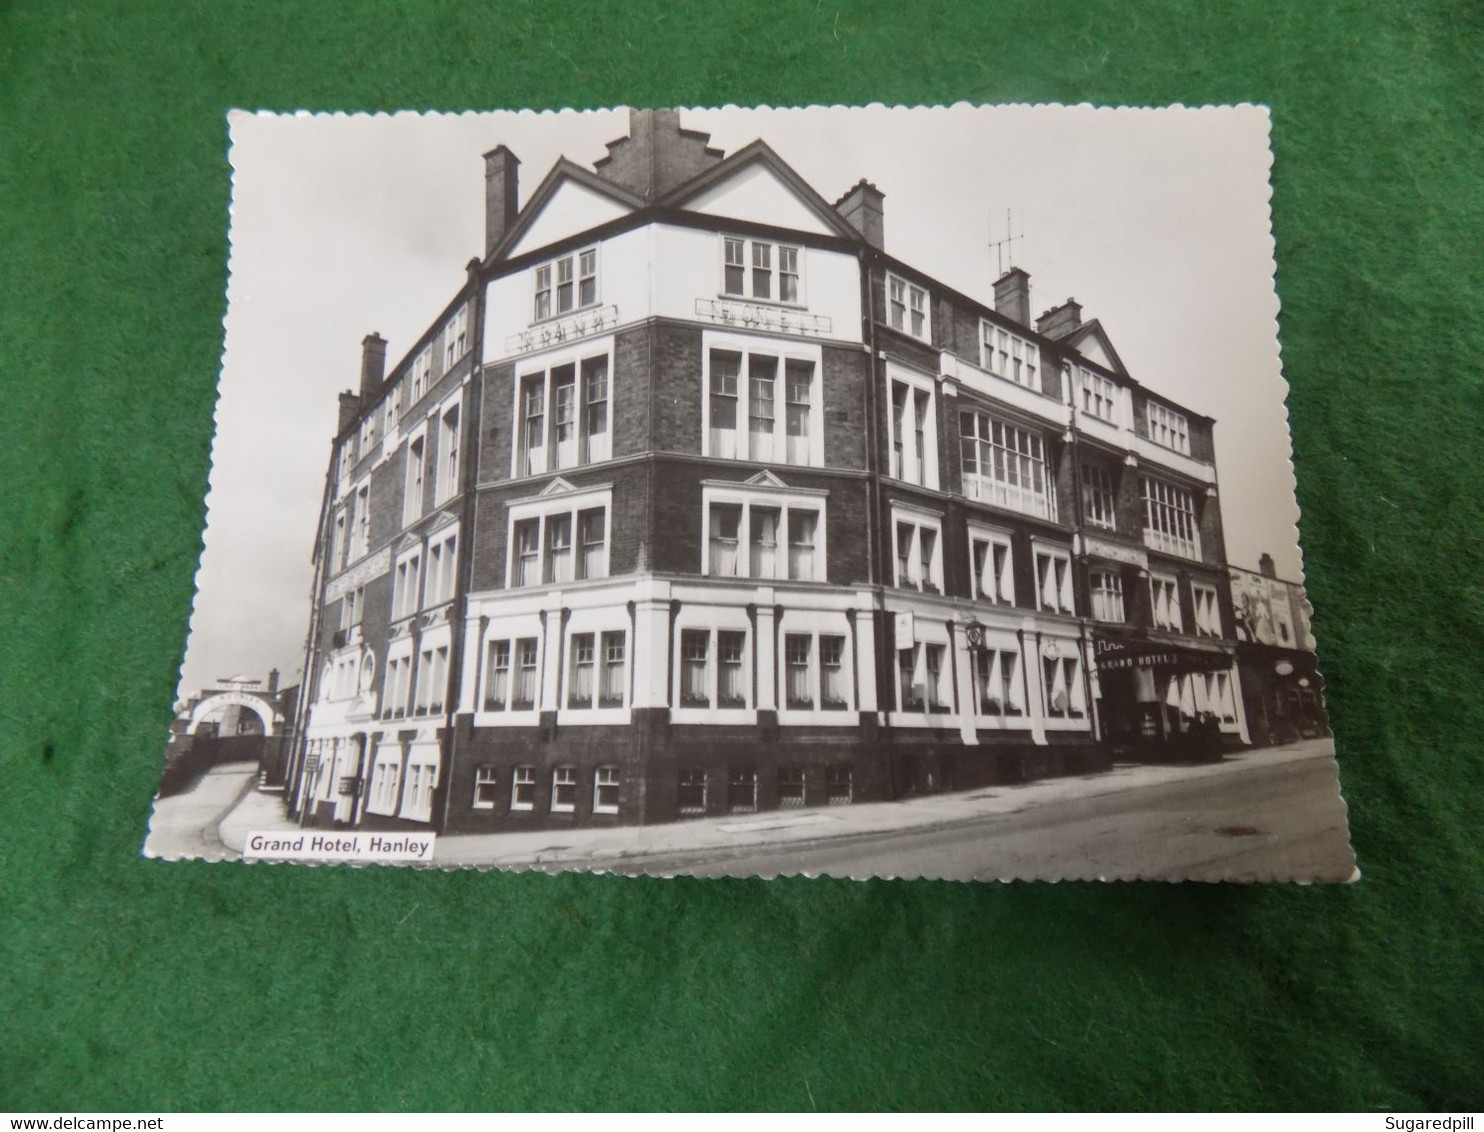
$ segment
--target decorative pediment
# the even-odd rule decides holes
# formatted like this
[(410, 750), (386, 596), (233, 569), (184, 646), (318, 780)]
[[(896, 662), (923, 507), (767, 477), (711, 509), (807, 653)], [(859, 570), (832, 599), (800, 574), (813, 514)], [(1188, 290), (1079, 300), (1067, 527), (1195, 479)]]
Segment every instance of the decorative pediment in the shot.
[(395, 554), (399, 556), (408, 551), (419, 548), (422, 542), (421, 536), (413, 533), (406, 533), (396, 543), (394, 548)]
[(546, 498), (573, 493), (577, 488), (564, 477), (557, 476), (538, 493), (538, 498)]
[(667, 205), (720, 217), (850, 239), (860, 236), (831, 206), (770, 147), (758, 139), (679, 188), (662, 202)]
[(1075, 350), (1085, 358), (1095, 364), (1119, 374), (1127, 376), (1128, 372), (1099, 321), (1095, 319), (1084, 324), (1064, 340), (1064, 344)]
[(459, 518), (458, 513), (451, 509), (445, 509), (440, 512), (427, 529), (427, 533), (431, 535), (457, 523)]
[(744, 481), (747, 485), (773, 488), (785, 488), (789, 486), (770, 470), (765, 469)]

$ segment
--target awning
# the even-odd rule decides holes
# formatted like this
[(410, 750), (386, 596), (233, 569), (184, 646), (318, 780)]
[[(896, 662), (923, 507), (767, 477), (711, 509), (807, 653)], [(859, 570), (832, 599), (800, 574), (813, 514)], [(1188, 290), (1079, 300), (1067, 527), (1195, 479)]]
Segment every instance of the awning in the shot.
[(1146, 633), (1128, 633), (1115, 636), (1099, 633), (1093, 638), (1096, 667), (1103, 672), (1131, 669), (1163, 667), (1180, 672), (1206, 672), (1228, 670), (1233, 662), (1233, 655), (1217, 644), (1184, 639), (1176, 641)]

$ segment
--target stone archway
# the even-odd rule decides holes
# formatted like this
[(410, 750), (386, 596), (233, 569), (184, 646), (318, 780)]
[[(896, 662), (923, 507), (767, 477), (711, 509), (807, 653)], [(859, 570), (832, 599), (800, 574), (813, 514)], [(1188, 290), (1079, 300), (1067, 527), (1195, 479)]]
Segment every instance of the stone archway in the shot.
[(186, 734), (193, 735), (207, 716), (222, 708), (235, 706), (253, 712), (262, 724), (264, 737), (274, 736), (278, 716), (270, 702), (260, 696), (239, 692), (224, 692), (208, 696), (194, 706), (186, 730)]

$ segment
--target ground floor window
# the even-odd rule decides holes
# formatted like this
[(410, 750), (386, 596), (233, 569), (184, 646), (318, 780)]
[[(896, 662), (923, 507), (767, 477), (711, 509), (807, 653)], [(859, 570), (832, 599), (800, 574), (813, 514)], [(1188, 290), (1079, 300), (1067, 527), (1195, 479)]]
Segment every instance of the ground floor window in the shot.
[(752, 812), (757, 810), (757, 771), (752, 768), (739, 768), (731, 771), (728, 786), (728, 807), (731, 812)]
[(1052, 718), (1079, 718), (1085, 715), (1086, 699), (1079, 660), (1074, 657), (1044, 658), (1044, 684), (1047, 715)]
[(778, 803), (780, 808), (799, 808), (805, 804), (805, 774), (802, 767), (785, 767), (778, 770)]
[(573, 812), (575, 808), (577, 785), (576, 769), (568, 765), (555, 768), (553, 773), (551, 807), (551, 812)]
[(697, 629), (682, 629), (680, 636), (680, 706), (706, 708), (714, 703), (721, 708), (745, 708), (747, 701), (744, 662), (746, 635), (744, 631)]
[(417, 820), (431, 820), (432, 795), (437, 783), (437, 764), (430, 762), (413, 762), (408, 766), (406, 787), (403, 799), (402, 816)]
[(511, 810), (529, 811), (534, 808), (535, 792), (535, 768), (529, 765), (521, 765), (514, 769), (512, 780)]
[(683, 769), (678, 772), (677, 803), (678, 812), (683, 815), (699, 815), (706, 813), (706, 782), (705, 771), (698, 769)]
[(493, 809), (497, 800), (498, 773), (494, 766), (485, 765), (476, 767), (472, 807), (479, 809)]
[(850, 766), (831, 766), (826, 771), (826, 785), (827, 801), (829, 805), (839, 805), (850, 804), (853, 800), (853, 772)]
[(932, 643), (918, 644), (898, 650), (900, 710), (910, 712), (947, 711), (949, 706), (945, 666), (946, 645)]
[(593, 806), (593, 813), (617, 813), (619, 808), (620, 784), (620, 774), (618, 766), (599, 766), (595, 771)]
[(976, 672), (981, 714), (993, 716), (1019, 716), (1024, 714), (1024, 685), (1020, 677), (1020, 654), (1012, 650), (982, 649), (976, 653)]

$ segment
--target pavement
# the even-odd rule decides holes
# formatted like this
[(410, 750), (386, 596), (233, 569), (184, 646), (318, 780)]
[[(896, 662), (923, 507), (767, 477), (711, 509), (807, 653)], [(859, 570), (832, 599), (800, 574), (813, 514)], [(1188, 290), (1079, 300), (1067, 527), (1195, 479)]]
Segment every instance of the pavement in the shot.
[[(915, 857), (903, 847), (898, 859), (879, 868), (868, 863), (883, 842), (933, 835), (941, 845), (923, 850), (957, 859), (951, 844), (983, 842), (986, 823), (1005, 825), (1010, 816), (1077, 812), (1093, 820), (1139, 809), (1142, 799), (1168, 795), (1163, 818), (1179, 822), (1190, 807), (1211, 815), (1211, 829), (1243, 829), (1276, 800), (1298, 793), (1287, 839), (1301, 836), (1306, 820), (1333, 832), (1337, 812), (1343, 850), (1344, 809), (1338, 795), (1333, 740), (1321, 739), (1232, 753), (1218, 763), (1192, 766), (1119, 765), (1107, 772), (896, 801), (707, 818), (649, 826), (439, 836), (433, 864), (445, 867), (493, 867), (555, 871), (576, 867), (595, 871), (743, 875), (827, 871), (836, 876), (1029, 876), (1170, 875), (1169, 870), (1187, 867), (1171, 857), (1164, 872), (1155, 857), (1131, 858), (1135, 871), (1125, 873), (1114, 860), (1107, 872), (1086, 846), (1063, 860), (1064, 848), (1081, 844), (1081, 827), (1064, 829), (1062, 839), (1045, 844), (1045, 859), (1062, 860), (1066, 870), (1048, 874), (1020, 852), (1013, 872), (996, 873), (997, 865), (976, 849), (955, 874), (914, 867)], [(249, 832), (297, 829), (284, 814), (281, 795), (248, 791), (220, 820), (217, 835), (227, 853), (239, 854)], [(1166, 844), (1170, 830), (1144, 829), (1152, 844)], [(1281, 783), (1284, 767), (1304, 763), (1302, 775)], [(1322, 879), (1342, 879), (1354, 867), (1334, 865)], [(1330, 844), (1327, 859), (1339, 859)]]
[(148, 835), (143, 850), (146, 857), (169, 859), (219, 859), (236, 856), (240, 847), (227, 848), (220, 839), (219, 829), (222, 823), (248, 799), (259, 797), (253, 789), (258, 776), (258, 764), (254, 761), (223, 764), (207, 771), (185, 792), (155, 799)]

